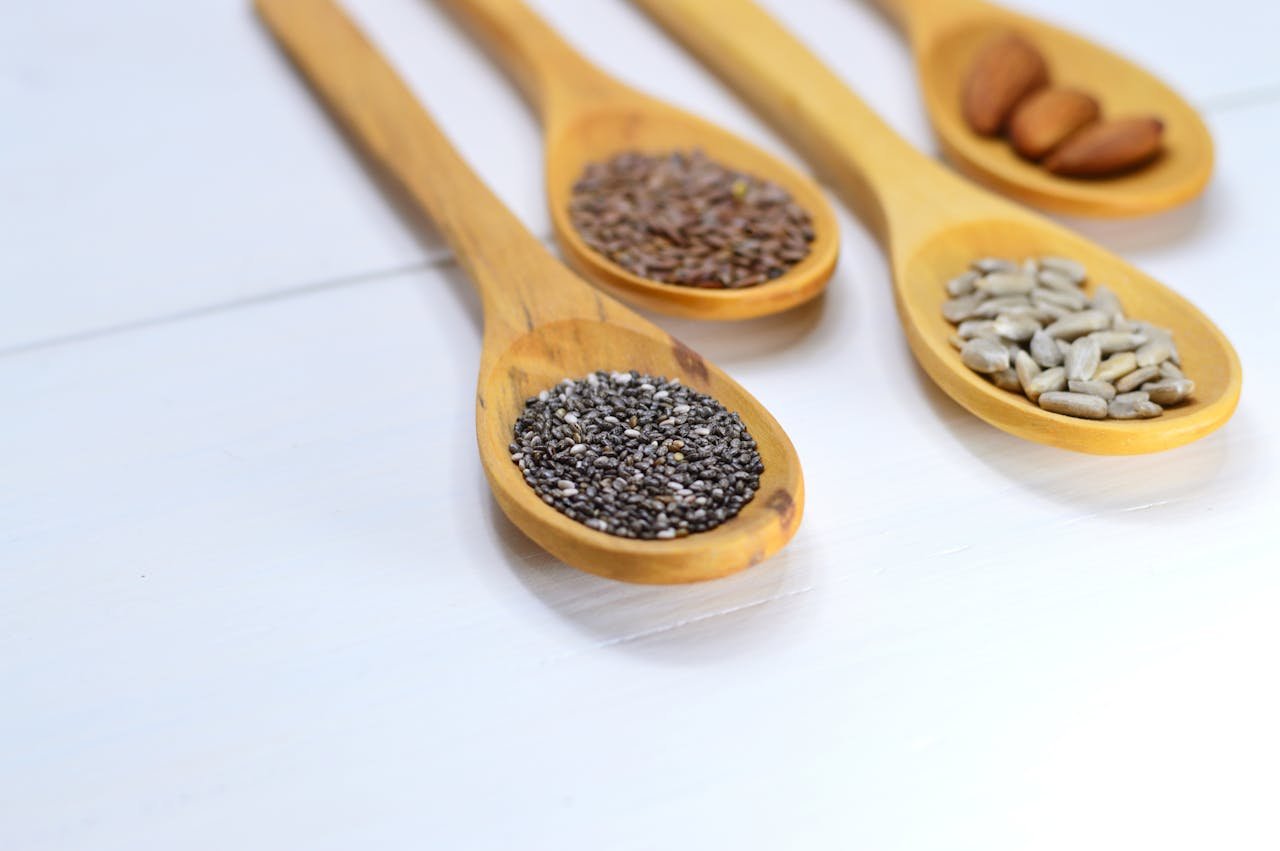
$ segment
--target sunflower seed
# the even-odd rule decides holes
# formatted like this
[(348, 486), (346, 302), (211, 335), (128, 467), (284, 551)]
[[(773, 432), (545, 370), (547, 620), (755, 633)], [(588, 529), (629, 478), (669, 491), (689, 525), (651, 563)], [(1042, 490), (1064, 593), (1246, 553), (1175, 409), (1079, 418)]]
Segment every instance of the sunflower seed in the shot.
[(1034, 402), (1044, 393), (1064, 390), (1067, 385), (1064, 367), (1056, 366), (1046, 370), (1031, 380), (1025, 390), (1027, 396)]
[(1158, 404), (1145, 399), (1122, 399), (1118, 397), (1108, 403), (1107, 412), (1108, 416), (1115, 419), (1145, 419), (1160, 416), (1163, 412), (1162, 407)]
[(1114, 382), (1116, 388), (1119, 393), (1127, 393), (1140, 387), (1145, 383), (1159, 376), (1159, 368), (1152, 366), (1140, 368), (1127, 374)]
[(1032, 291), (1031, 296), (1034, 303), (1045, 303), (1055, 305), (1071, 311), (1079, 311), (1085, 309), (1088, 303), (1086, 297), (1079, 291), (1075, 289), (1064, 291), (1042, 288)]
[(986, 275), (977, 282), (976, 288), (993, 296), (1001, 296), (1030, 293), (1035, 286), (1035, 279), (1031, 276), (1025, 275), (1019, 272), (994, 272)]
[(1034, 292), (1031, 297), (1031, 304), (1035, 311), (1036, 318), (1045, 324), (1049, 324), (1056, 320), (1064, 318), (1072, 314), (1073, 310), (1040, 298)]
[(1106, 417), (1108, 408), (1107, 401), (1098, 396), (1069, 392), (1054, 391), (1044, 393), (1039, 396), (1038, 403), (1041, 408), (1056, 413), (1091, 419), (1102, 419)]
[(984, 294), (975, 292), (970, 294), (950, 299), (943, 303), (942, 311), (944, 318), (953, 323), (958, 323), (973, 316), (973, 311), (985, 298)]
[(1069, 380), (1068, 387), (1071, 392), (1097, 396), (1109, 401), (1116, 397), (1116, 391), (1113, 385), (1106, 381), (1092, 380)]
[(1086, 277), (1086, 268), (1079, 262), (1068, 258), (1057, 256), (1043, 256), (1039, 258), (1039, 265), (1044, 269), (1059, 272), (1075, 283), (1082, 283)]
[(982, 302), (973, 309), (970, 315), (976, 317), (994, 318), (1001, 313), (1011, 313), (1019, 311), (1029, 312), (1033, 308), (1026, 296), (1016, 295), (995, 297)]
[(968, 341), (961, 351), (962, 362), (972, 370), (982, 373), (995, 373), (1009, 368), (1009, 354), (1006, 348), (997, 342), (983, 338), (976, 338)]
[(988, 256), (974, 262), (971, 269), (947, 282), (943, 315), (958, 327), (947, 341), (960, 351), (962, 362), (1004, 390), (1021, 393), (1047, 410), (1098, 419), (1114, 410), (1116, 419), (1137, 419), (1160, 415), (1163, 404), (1174, 404), (1191, 394), (1194, 384), (1183, 376), (1171, 332), (1145, 321), (1126, 318), (1119, 298), (1108, 286), (1095, 285), (1088, 294), (1081, 288), (1087, 277), (1083, 265), (1063, 257), (1029, 258), (1020, 263)]
[(1172, 354), (1172, 345), (1170, 341), (1163, 339), (1155, 339), (1139, 347), (1137, 351), (1137, 360), (1140, 367), (1158, 366), (1162, 362), (1170, 358)]
[(1163, 406), (1175, 405), (1189, 397), (1194, 390), (1194, 382), (1188, 379), (1170, 379), (1142, 384), (1141, 389), (1149, 394), (1151, 400)]
[(1119, 352), (1128, 352), (1133, 351), (1147, 342), (1147, 338), (1141, 334), (1120, 332), (1110, 330), (1093, 332), (1090, 336), (1097, 341), (1103, 354), (1107, 355)]
[(992, 373), (988, 376), (995, 385), (1003, 390), (1011, 392), (1017, 392), (1021, 390), (1021, 385), (1015, 370), (1011, 368), (1008, 368), (997, 372)]
[(1024, 342), (1030, 340), (1033, 335), (1042, 328), (1040, 323), (1030, 316), (1021, 316), (1006, 314), (999, 314), (993, 322), (994, 331), (1001, 337), (1016, 342)]
[(1041, 268), (1037, 275), (1037, 281), (1041, 286), (1064, 292), (1079, 292), (1079, 286), (1068, 276), (1058, 271), (1051, 269)]
[(1038, 365), (1045, 368), (1057, 366), (1063, 363), (1064, 355), (1059, 349), (1056, 341), (1043, 330), (1039, 330), (1032, 337), (1030, 341), (1030, 351), (1031, 355)]
[(977, 260), (972, 263), (972, 267), (976, 270), (984, 274), (988, 274), (994, 272), (1012, 272), (1017, 270), (1017, 264), (1012, 261), (1005, 259), (993, 257), (985, 257)]
[(1092, 378), (1101, 362), (1101, 352), (1097, 341), (1089, 337), (1083, 337), (1075, 340), (1072, 344), (1065, 363), (1068, 380), (1087, 380)]
[(976, 284), (980, 276), (978, 272), (974, 271), (968, 271), (948, 281), (946, 288), (948, 294), (954, 297), (966, 295), (971, 293), (975, 290)]
[(1094, 374), (1094, 379), (1103, 381), (1112, 382), (1137, 368), (1137, 362), (1136, 355), (1132, 352), (1120, 352), (1102, 361)]
[(1030, 396), (1028, 389), (1034, 379), (1041, 374), (1042, 370), (1030, 354), (1021, 350), (1014, 356), (1014, 367), (1019, 384), (1024, 394)]
[(960, 323), (957, 329), (957, 333), (961, 338), (966, 340), (978, 337), (983, 337), (994, 339), (999, 336), (996, 330), (994, 321), (983, 319), (970, 319)]
[(1090, 310), (1084, 310), (1065, 318), (1057, 321), (1044, 330), (1051, 336), (1060, 338), (1069, 341), (1093, 332), (1103, 330), (1108, 327), (1110, 320), (1108, 316), (1100, 311)]
[(1090, 306), (1094, 309), (1100, 310), (1108, 315), (1113, 324), (1117, 316), (1123, 317), (1123, 311), (1119, 299), (1108, 287), (1100, 285), (1095, 288), (1090, 301)]

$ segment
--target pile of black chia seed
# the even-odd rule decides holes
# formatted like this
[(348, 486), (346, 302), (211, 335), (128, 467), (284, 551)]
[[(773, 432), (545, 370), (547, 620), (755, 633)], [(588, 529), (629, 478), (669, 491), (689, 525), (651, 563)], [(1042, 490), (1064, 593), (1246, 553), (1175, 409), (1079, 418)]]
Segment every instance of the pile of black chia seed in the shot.
[(711, 529), (735, 516), (755, 495), (764, 467), (755, 443), (740, 418), (712, 398), (670, 380), (632, 372), (597, 372), (578, 380), (568, 379), (528, 400), (514, 428), (511, 457), (543, 501), (569, 517), (599, 531), (630, 538), (669, 539)]

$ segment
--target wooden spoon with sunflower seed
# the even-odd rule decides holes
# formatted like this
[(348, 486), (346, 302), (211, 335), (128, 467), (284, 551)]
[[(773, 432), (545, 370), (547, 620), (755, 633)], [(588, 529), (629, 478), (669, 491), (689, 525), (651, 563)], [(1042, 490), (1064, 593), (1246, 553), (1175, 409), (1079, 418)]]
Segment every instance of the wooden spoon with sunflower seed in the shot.
[[(932, 379), (957, 402), (986, 421), (1015, 435), (1055, 446), (1099, 454), (1133, 454), (1168, 449), (1202, 437), (1225, 423), (1235, 410), (1241, 387), (1241, 368), (1236, 352), (1220, 330), (1187, 300), (1100, 247), (1054, 223), (968, 183), (903, 141), (801, 43), (751, 0), (635, 0), (741, 94), (794, 143), (846, 198), (883, 243), (890, 258), (899, 317), (914, 355)], [(1091, 280), (1105, 282), (1129, 314), (1171, 331), (1196, 390), (1194, 398), (1154, 420), (1079, 420), (1040, 408), (1026, 398), (1004, 390), (967, 368), (947, 340), (953, 331), (942, 312), (948, 293), (942, 284), (983, 257), (1026, 258), (1050, 255), (1071, 258), (1089, 270)]]

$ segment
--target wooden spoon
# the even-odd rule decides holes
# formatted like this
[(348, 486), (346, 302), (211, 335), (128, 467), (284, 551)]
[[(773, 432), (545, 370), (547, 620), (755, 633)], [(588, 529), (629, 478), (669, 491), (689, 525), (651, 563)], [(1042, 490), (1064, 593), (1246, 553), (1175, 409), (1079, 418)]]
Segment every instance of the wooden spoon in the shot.
[[(838, 252), (838, 227), (831, 207), (813, 181), (757, 147), (711, 123), (637, 91), (608, 76), (567, 45), (543, 20), (519, 0), (442, 0), (510, 72), (538, 112), (544, 128), (546, 188), (554, 231), (564, 256), (576, 270), (618, 295), (653, 310), (694, 318), (728, 320), (760, 316), (786, 310), (821, 294), (834, 269)], [(635, 275), (588, 247), (568, 218), (572, 187), (586, 166), (630, 149), (657, 152), (698, 148), (716, 161), (780, 185), (812, 216), (816, 238), (807, 257), (774, 281), (743, 289), (704, 289), (663, 283)]]
[[(1111, 217), (1141, 215), (1165, 210), (1194, 198), (1204, 189), (1212, 169), (1214, 144), (1199, 114), (1180, 96), (1155, 76), (1128, 60), (1073, 33), (981, 0), (877, 0), (908, 34), (927, 109), (946, 156), (968, 174), (1025, 203), (1064, 214)], [(1038, 47), (1048, 62), (1052, 82), (1089, 92), (1101, 103), (1103, 116), (1152, 115), (1165, 123), (1164, 152), (1156, 161), (1128, 174), (1098, 179), (1075, 179), (1057, 176), (1018, 156), (1005, 139), (980, 136), (961, 117), (961, 86), (977, 51), (996, 33), (1016, 31)]]
[[(929, 376), (957, 402), (986, 421), (1012, 434), (1055, 446), (1099, 454), (1133, 454), (1167, 449), (1199, 438), (1223, 424), (1233, 413), (1240, 393), (1241, 369), (1236, 353), (1222, 333), (1189, 302), (1110, 253), (1062, 227), (969, 184), (903, 141), (801, 43), (750, 0), (635, 0), (737, 90), (796, 145), (845, 196), (886, 247), (892, 269), (899, 317), (912, 351)], [(1139, 421), (1085, 420), (1046, 412), (1021, 395), (1001, 390), (964, 366), (946, 339), (954, 330), (941, 316), (945, 281), (965, 269), (972, 260), (989, 255), (1011, 257), (1062, 255), (1084, 262), (1093, 282), (1105, 282), (1119, 297), (1129, 315), (1172, 329), (1187, 375), (1197, 383), (1193, 401), (1169, 409), (1157, 419)]]
[[(761, 561), (782, 547), (797, 529), (803, 508), (801, 465), (786, 434), (766, 409), (729, 377), (675, 339), (585, 283), (558, 263), (471, 171), (395, 73), (339, 8), (328, 0), (257, 0), (258, 11), (301, 71), (354, 139), (434, 220), (479, 291), (483, 306), (485, 332), (477, 394), (477, 436), (483, 466), (498, 504), (517, 526), (555, 556), (578, 568), (612, 578), (645, 583), (678, 583), (720, 577)], [(757, 495), (735, 518), (710, 531), (662, 542), (625, 539), (590, 529), (547, 506), (526, 483), (508, 454), (513, 425), (527, 398), (567, 377), (581, 377), (597, 369), (640, 371), (679, 379), (739, 413), (756, 441), (765, 468)]]

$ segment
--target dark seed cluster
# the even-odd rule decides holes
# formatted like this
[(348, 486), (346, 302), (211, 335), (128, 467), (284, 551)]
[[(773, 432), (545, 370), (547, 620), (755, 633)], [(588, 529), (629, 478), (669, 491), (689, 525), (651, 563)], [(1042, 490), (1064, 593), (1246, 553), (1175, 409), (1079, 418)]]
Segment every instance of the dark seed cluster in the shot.
[(713, 399), (673, 381), (634, 372), (597, 372), (577, 380), (568, 379), (528, 400), (515, 425), (511, 456), (532, 488), (554, 509), (596, 530), (629, 538), (668, 539), (708, 530), (735, 516), (755, 495), (764, 468), (755, 443), (739, 417)]
[(652, 155), (632, 151), (619, 154), (605, 162), (589, 164), (574, 187), (570, 207), (571, 222), (589, 247), (635, 275), (666, 283), (703, 288), (744, 288), (776, 279), (808, 255), (814, 234), (811, 218), (781, 186), (722, 166), (696, 150)]

